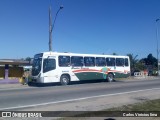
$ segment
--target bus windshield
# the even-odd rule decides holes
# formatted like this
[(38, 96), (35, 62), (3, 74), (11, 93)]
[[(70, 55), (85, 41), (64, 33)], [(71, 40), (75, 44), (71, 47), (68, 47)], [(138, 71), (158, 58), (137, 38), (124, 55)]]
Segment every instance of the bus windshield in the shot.
[(32, 76), (35, 76), (39, 74), (41, 70), (42, 58), (35, 58), (33, 61), (32, 74)]

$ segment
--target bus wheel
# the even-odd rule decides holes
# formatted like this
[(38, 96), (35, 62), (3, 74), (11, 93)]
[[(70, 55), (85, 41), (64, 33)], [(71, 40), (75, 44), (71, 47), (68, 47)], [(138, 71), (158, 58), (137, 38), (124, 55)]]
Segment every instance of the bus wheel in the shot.
[(66, 75), (62, 75), (60, 79), (61, 86), (62, 85), (68, 85), (70, 81), (69, 77)]
[(109, 73), (107, 77), (108, 82), (112, 82), (114, 78), (113, 74), (111, 73)]

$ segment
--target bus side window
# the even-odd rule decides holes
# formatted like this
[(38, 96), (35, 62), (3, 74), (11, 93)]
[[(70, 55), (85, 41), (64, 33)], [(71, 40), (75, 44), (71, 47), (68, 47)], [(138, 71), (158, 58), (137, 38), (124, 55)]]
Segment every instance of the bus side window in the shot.
[(106, 66), (106, 63), (105, 58), (101, 57), (96, 57), (96, 66)]
[(69, 67), (70, 65), (70, 56), (59, 56), (59, 66), (62, 67)]
[(50, 70), (54, 70), (56, 68), (55, 59), (44, 59), (43, 66), (43, 71), (44, 73), (50, 71)]
[(116, 66), (124, 66), (124, 58), (116, 58)]
[(85, 66), (95, 66), (95, 58), (93, 57), (84, 57), (84, 62)]
[(125, 58), (125, 66), (129, 66), (128, 59), (129, 58)]
[(106, 62), (107, 66), (115, 66), (115, 58), (108, 58), (110, 57), (106, 58)]
[(83, 57), (77, 56), (72, 56), (71, 59), (71, 65), (74, 66), (83, 66), (83, 60), (84, 62)]

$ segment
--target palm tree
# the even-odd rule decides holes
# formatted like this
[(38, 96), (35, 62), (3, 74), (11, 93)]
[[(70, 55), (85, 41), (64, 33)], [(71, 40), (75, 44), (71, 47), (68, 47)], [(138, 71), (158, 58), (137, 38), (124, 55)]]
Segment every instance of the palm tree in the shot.
[(138, 55), (135, 55), (135, 56), (132, 54), (127, 54), (128, 57), (129, 55), (130, 60), (130, 64), (131, 74), (132, 76), (135, 70), (136, 70), (135, 66), (138, 62), (138, 58), (137, 60)]

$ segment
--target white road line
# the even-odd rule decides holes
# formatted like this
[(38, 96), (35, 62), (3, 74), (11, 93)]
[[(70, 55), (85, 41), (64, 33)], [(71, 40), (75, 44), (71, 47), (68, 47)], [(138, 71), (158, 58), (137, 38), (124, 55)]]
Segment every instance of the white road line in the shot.
[(38, 104), (29, 105), (23, 106), (12, 107), (4, 108), (0, 108), (0, 110), (6, 110), (13, 109), (24, 108), (33, 107), (46, 105), (53, 104), (61, 103), (70, 102), (84, 100), (94, 98), (105, 97), (119, 95), (132, 93), (141, 92), (155, 90), (160, 90), (160, 88), (152, 88), (150, 89), (138, 90), (134, 91), (122, 92), (121, 93), (107, 94), (103, 95), (93, 96), (81, 98), (72, 99), (59, 101), (51, 102), (44, 103)]

